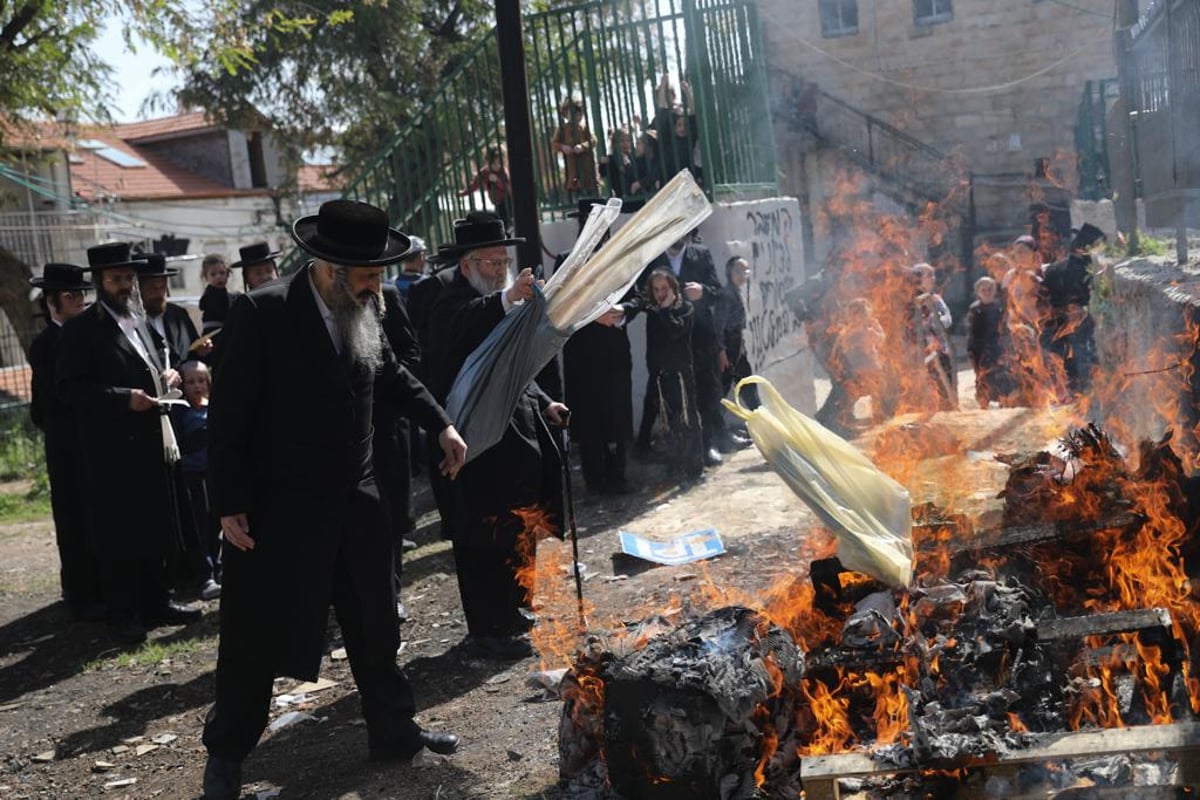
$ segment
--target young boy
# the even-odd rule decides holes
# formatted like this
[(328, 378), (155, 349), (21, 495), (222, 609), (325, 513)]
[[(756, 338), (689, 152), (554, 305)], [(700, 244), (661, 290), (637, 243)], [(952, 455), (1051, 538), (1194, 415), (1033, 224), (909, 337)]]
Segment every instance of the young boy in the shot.
[(917, 329), (917, 341), (921, 349), (922, 357), (936, 388), (942, 410), (957, 410), (957, 377), (952, 358), (948, 333), (953, 321), (950, 311), (943, 299), (935, 290), (935, 270), (929, 263), (918, 263), (911, 269), (916, 285), (916, 295), (914, 300), (915, 322)]
[(207, 451), (208, 441), (207, 418), (211, 382), (208, 368), (204, 363), (192, 360), (181, 365), (184, 395), (188, 406), (174, 406), (172, 413), (172, 421), (180, 448), (182, 469), (197, 542), (190, 543), (189, 549), (197, 552), (191, 559), (200, 575), (200, 596), (207, 601), (220, 596), (220, 523), (213, 514), (209, 503), (207, 485)]
[(1004, 313), (1003, 305), (998, 300), (998, 286), (993, 278), (985, 276), (977, 280), (974, 287), (976, 300), (969, 308), (966, 320), (968, 353), (975, 373), (975, 395), (980, 408), (987, 409), (992, 401), (999, 401), (1010, 392), (1006, 371), (1004, 367), (1004, 350), (1002, 332)]
[(222, 327), (230, 309), (232, 299), (227, 287), (230, 270), (223, 256), (211, 254), (202, 259), (201, 276), (206, 286), (199, 301), (202, 318), (202, 334), (209, 334)]

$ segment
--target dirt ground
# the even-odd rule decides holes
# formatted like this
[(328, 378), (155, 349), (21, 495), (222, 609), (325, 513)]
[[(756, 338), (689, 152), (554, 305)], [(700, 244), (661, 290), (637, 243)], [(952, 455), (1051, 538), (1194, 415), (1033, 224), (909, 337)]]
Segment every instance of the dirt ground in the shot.
[[(347, 662), (333, 657), (340, 644), (333, 624), (321, 676), (336, 683), (271, 711), (273, 722), (296, 710), (308, 716), (267, 735), (245, 766), (245, 798), (556, 798), (557, 733), (561, 704), (528, 685), (530, 672), (567, 665), (576, 612), (568, 546), (551, 539), (539, 546), (539, 626), (549, 631), (559, 624), (569, 633), (557, 640), (542, 635), (542, 656), (514, 664), (478, 659), (461, 645), (465, 632), (448, 544), (441, 540), (426, 483), (418, 479), (419, 547), (407, 554), (403, 598), (410, 614), (400, 659), (417, 690), (421, 725), (460, 734), (461, 750), (451, 757), (421, 755), (411, 766), (380, 766), (366, 761), (366, 738)], [(147, 646), (127, 652), (110, 646), (100, 625), (72, 622), (58, 599), (57, 556), (49, 520), (0, 527), (0, 798), (189, 798), (198, 796), (205, 755), (199, 733), (213, 694), (217, 602), (204, 603), (205, 620), (189, 627), (156, 630)], [(594, 629), (636, 622), (654, 613), (673, 616), (724, 601), (760, 596), (778, 581), (806, 580), (808, 561), (833, 550), (826, 534), (753, 448), (734, 455), (699, 484), (685, 490), (666, 481), (663, 464), (630, 462), (631, 482), (641, 490), (619, 499), (588, 496), (576, 471), (580, 560), (585, 566), (589, 622)], [(986, 513), (1005, 474), (991, 453), (1038, 448), (1066, 430), (1068, 416), (1020, 410), (965, 411), (902, 419), (860, 439), (868, 450), (881, 435), (944, 442), (946, 457), (921, 458), (903, 478), (918, 500), (937, 497), (942, 504)], [(632, 569), (627, 561), (614, 562), (618, 531), (627, 529), (656, 539), (710, 527), (718, 528), (728, 553), (705, 564)], [(965, 408), (972, 405), (968, 372), (960, 386)], [(276, 691), (294, 695), (295, 681), (280, 680)], [(950, 485), (966, 487), (948, 499)]]

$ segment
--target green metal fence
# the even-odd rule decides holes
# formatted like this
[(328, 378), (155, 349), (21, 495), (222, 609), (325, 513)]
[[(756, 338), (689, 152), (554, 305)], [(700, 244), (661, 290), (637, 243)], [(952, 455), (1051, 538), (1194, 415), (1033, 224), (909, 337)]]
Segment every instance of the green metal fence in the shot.
[[(553, 219), (573, 208), (580, 197), (619, 194), (633, 201), (650, 195), (615, 182), (610, 164), (619, 143), (618, 130), (628, 130), (632, 146), (643, 131), (656, 130), (661, 162), (690, 163), (710, 197), (766, 195), (775, 191), (775, 166), (765, 76), (765, 59), (754, 0), (600, 0), (526, 16), (524, 26), (538, 200), (544, 218)], [(451, 239), (453, 221), (471, 209), (493, 209), (510, 219), (511, 205), (483, 187), (466, 191), (473, 177), (484, 167), (488, 150), (503, 147), (504, 137), (500, 74), (494, 30), (485, 35), (430, 97), (417, 121), (400, 132), (357, 172), (343, 195), (385, 207), (396, 226), (440, 244)], [(573, 171), (576, 183), (567, 182), (567, 157), (554, 147), (555, 133), (565, 123), (561, 111), (566, 101), (578, 101), (595, 144), (591, 163)], [(687, 141), (693, 145), (685, 154), (668, 132), (671, 110), (659, 111), (658, 85), (666, 74), (677, 104), (684, 99), (680, 84), (689, 82), (694, 99)], [(572, 126), (558, 138), (573, 143), (580, 133)]]

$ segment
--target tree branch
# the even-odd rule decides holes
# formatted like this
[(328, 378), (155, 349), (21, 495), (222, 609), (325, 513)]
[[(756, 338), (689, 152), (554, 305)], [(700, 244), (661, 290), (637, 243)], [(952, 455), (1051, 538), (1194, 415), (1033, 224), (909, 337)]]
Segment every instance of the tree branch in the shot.
[(34, 2), (27, 2), (18, 10), (0, 32), (0, 44), (11, 48), (17, 36), (31, 23), (38, 13), (38, 4)]

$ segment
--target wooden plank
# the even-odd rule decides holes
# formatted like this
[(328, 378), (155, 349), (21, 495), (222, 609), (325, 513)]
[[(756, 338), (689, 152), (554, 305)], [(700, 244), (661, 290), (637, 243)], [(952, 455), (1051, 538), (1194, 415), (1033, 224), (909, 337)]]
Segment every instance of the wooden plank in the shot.
[[(1200, 758), (1200, 722), (1189, 721), (1170, 724), (1040, 735), (1037, 746), (987, 757), (963, 759), (952, 765), (930, 763), (929, 768), (955, 768), (1029, 763), (1140, 752), (1167, 751), (1191, 754), (1193, 758)], [(803, 784), (847, 778), (894, 774), (916, 771), (879, 763), (863, 752), (802, 758), (801, 779)]]
[(1006, 527), (984, 532), (979, 537), (969, 541), (948, 543), (951, 554), (981, 550), (996, 550), (1035, 544), (1048, 541), (1073, 539), (1103, 531), (1132, 527), (1142, 524), (1143, 519), (1140, 515), (1128, 512), (1121, 512), (1096, 521), (1065, 521)]
[(1043, 642), (1061, 640), (1076, 640), (1095, 635), (1124, 633), (1148, 630), (1163, 630), (1169, 633), (1174, 625), (1169, 610), (1162, 608), (1151, 608), (1091, 614), (1083, 616), (1055, 619), (1042, 622), (1037, 627), (1039, 640)]

